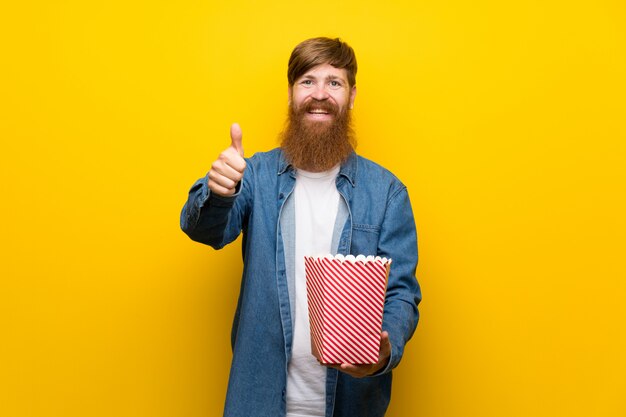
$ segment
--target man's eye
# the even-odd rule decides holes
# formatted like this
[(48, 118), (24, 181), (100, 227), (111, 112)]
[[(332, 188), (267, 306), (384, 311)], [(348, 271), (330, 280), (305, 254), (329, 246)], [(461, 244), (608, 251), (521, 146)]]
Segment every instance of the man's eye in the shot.
[(333, 81), (335, 80), (331, 81), (330, 82), (331, 87), (340, 87), (341, 85), (341, 83), (337, 81)]
[(312, 81), (310, 80), (303, 80), (302, 83), (304, 85), (312, 85)]

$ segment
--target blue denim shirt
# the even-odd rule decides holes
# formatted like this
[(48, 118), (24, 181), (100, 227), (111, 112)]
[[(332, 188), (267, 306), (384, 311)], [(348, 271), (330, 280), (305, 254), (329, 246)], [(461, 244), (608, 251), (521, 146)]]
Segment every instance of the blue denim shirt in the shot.
[[(181, 227), (190, 238), (218, 249), (233, 241), (243, 232), (242, 251), (244, 266), (240, 292), (231, 335), (233, 354), (224, 414), (229, 417), (284, 416), (286, 412), (286, 394), (287, 367), (291, 353), (293, 331), (290, 292), (293, 270), (289, 255), (294, 232), (287, 227), (290, 196), (295, 184), (295, 173), (279, 148), (249, 157), (243, 179), (235, 196), (222, 197), (209, 192), (206, 178), (200, 179), (193, 185), (181, 214)], [(386, 169), (353, 153), (342, 166), (336, 180), (337, 189), (342, 198), (344, 214), (337, 217), (342, 220), (333, 239), (337, 253), (386, 256), (393, 259), (389, 276), (382, 328), (389, 333), (392, 350), (388, 366), (374, 375), (358, 379), (333, 369), (328, 369), (326, 385), (326, 417), (382, 417), (388, 406), (391, 390), (391, 370), (398, 365), (406, 344), (416, 328), (419, 316), (417, 307), (421, 299), (421, 291), (415, 276), (418, 257), (415, 224), (406, 187)]]

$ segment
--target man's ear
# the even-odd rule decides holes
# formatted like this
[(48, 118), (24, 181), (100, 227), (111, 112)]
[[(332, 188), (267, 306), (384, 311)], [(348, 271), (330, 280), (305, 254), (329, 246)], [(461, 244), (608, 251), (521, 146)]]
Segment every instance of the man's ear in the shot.
[(349, 108), (352, 109), (354, 105), (354, 102), (356, 95), (357, 92), (356, 85), (351, 88), (350, 95), (349, 104)]
[(294, 87), (290, 86), (288, 88), (288, 103), (291, 104), (291, 101), (293, 88)]

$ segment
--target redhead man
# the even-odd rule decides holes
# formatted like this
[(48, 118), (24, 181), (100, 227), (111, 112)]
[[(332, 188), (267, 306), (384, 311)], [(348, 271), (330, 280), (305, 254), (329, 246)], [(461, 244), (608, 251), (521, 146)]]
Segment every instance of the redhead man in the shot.
[[(421, 292), (415, 274), (418, 259), (415, 223), (406, 187), (390, 171), (354, 153), (356, 144), (351, 124), (351, 112), (355, 101), (357, 64), (353, 49), (340, 39), (312, 38), (295, 46), (288, 64), (289, 117), (279, 148), (244, 158), (241, 129), (236, 123), (230, 127), (231, 143), (212, 164), (209, 173), (193, 185), (181, 215), (181, 228), (192, 239), (220, 249), (243, 233), (243, 277), (231, 337), (233, 355), (224, 415), (230, 417), (280, 417), (329, 416), (344, 417), (384, 416), (390, 400), (392, 369), (397, 366), (418, 323)], [(394, 260), (388, 277), (378, 362), (366, 365), (345, 364), (321, 365), (312, 354), (305, 283), (304, 256), (324, 253), (385, 256)]]

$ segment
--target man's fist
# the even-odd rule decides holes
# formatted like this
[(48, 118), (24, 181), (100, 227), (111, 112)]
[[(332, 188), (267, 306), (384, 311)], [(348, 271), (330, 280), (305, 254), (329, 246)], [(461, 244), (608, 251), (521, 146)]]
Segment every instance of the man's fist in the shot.
[(223, 196), (229, 196), (235, 193), (236, 186), (242, 180), (244, 171), (246, 167), (246, 163), (243, 157), (244, 153), (242, 143), (242, 132), (240, 127), (236, 122), (230, 128), (231, 145), (221, 153), (216, 161), (214, 161), (208, 174), (208, 188), (214, 193)]

